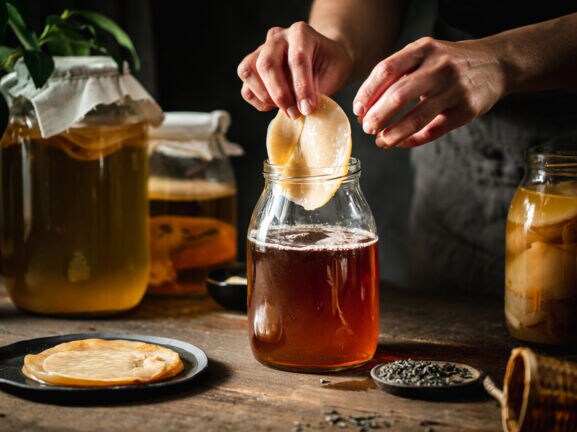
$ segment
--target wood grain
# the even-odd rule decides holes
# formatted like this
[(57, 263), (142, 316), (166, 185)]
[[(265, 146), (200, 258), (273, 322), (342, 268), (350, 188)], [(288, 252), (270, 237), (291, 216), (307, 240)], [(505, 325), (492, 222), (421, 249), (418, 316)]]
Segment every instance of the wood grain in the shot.
[(5, 291), (0, 287), (0, 346), (31, 338), (79, 332), (126, 332), (175, 338), (198, 345), (209, 357), (209, 369), (186, 389), (133, 402), (112, 401), (94, 406), (78, 406), (36, 402), (0, 391), (0, 431), (241, 431), (361, 431), (363, 427), (350, 422), (354, 416), (373, 416), (373, 430), (410, 431), (501, 431), (500, 410), (496, 402), (482, 391), (454, 400), (428, 401), (407, 399), (388, 394), (376, 388), (369, 377), (369, 369), (379, 362), (401, 358), (438, 358), (468, 363), (487, 371), (500, 385), (510, 350), (520, 344), (509, 336), (504, 324), (501, 302), (482, 298), (440, 298), (405, 292), (383, 287), (382, 292), (380, 345), (373, 361), (360, 368), (333, 374), (303, 374), (279, 371), (263, 366), (253, 359), (248, 342), (246, 317), (242, 314), (225, 311), (208, 298), (202, 299), (147, 297), (137, 309), (123, 315), (97, 319), (66, 319), (33, 315), (15, 309)]

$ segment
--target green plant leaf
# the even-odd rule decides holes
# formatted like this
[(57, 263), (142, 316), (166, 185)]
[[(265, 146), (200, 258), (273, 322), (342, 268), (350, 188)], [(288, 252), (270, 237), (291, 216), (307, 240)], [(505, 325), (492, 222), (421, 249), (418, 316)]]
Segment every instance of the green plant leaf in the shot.
[(24, 50), (24, 61), (37, 89), (41, 88), (46, 82), (54, 69), (54, 62), (51, 56), (40, 51)]
[(96, 47), (94, 40), (94, 30), (88, 25), (79, 25), (75, 23), (67, 21), (56, 15), (49, 15), (46, 20), (47, 25), (39, 39), (39, 44), (42, 46), (46, 45), (50, 54), (58, 56), (86, 56), (90, 55), (92, 49)]
[(8, 23), (22, 46), (26, 50), (38, 50), (40, 49), (37, 38), (35, 33), (29, 30), (17, 8), (7, 1), (6, 5), (8, 13)]
[(9, 119), (9, 108), (6, 100), (3, 94), (0, 93), (0, 138), (3, 135), (7, 127)]
[(92, 26), (83, 23), (79, 23), (68, 20), (69, 16), (68, 11), (65, 11), (61, 16), (57, 15), (51, 14), (46, 17), (46, 24), (44, 30), (38, 39), (40, 46), (45, 39), (49, 38), (56, 32), (62, 30), (66, 32), (70, 29), (69, 36), (72, 38), (83, 41), (87, 40), (91, 40), (95, 38), (96, 33)]
[(0, 66), (3, 66), (2, 67), (7, 63), (11, 56), (13, 56), (21, 51), (18, 49), (5, 46), (0, 46)]
[(8, 22), (8, 12), (6, 2), (6, 0), (1, 0), (0, 3), (0, 40), (3, 40), (5, 32)]
[(48, 48), (47, 51), (54, 56), (89, 56), (91, 52), (95, 48), (93, 43), (89, 41), (81, 41), (71, 40), (61, 33), (56, 33), (43, 40), (43, 44)]
[(130, 53), (132, 61), (130, 62), (133, 69), (137, 71), (140, 67), (140, 60), (133, 43), (131, 39), (125, 31), (112, 20), (105, 16), (96, 12), (80, 10), (73, 10), (69, 12), (70, 16), (78, 16), (113, 36), (119, 46), (125, 49)]

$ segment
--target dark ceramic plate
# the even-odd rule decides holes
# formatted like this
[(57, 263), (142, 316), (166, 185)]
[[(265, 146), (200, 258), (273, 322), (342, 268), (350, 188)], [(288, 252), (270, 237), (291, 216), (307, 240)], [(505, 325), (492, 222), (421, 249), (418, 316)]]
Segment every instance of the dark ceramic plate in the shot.
[[(0, 348), (0, 388), (5, 391), (26, 398), (52, 403), (75, 403), (79, 404), (103, 401), (110, 402), (119, 401), (126, 402), (131, 400), (175, 391), (184, 387), (208, 366), (208, 358), (203, 350), (191, 344), (178, 340), (154, 336), (118, 333), (80, 333), (34, 339), (17, 342)], [(122, 339), (155, 344), (171, 349), (177, 352), (184, 364), (184, 370), (176, 376), (170, 379), (148, 384), (138, 385), (102, 387), (78, 387), (58, 386), (39, 383), (26, 377), (21, 371), (24, 356), (28, 354), (36, 354), (60, 343), (89, 338), (114, 339)]]
[(482, 390), (481, 382), (485, 374), (481, 370), (466, 364), (452, 362), (432, 360), (427, 360), (428, 363), (434, 363), (440, 366), (445, 365), (451, 365), (468, 370), (472, 377), (464, 379), (459, 383), (453, 383), (449, 385), (438, 385), (432, 386), (403, 384), (385, 379), (381, 372), (390, 363), (381, 363), (372, 368), (370, 373), (372, 378), (379, 388), (395, 395), (409, 398), (422, 399), (426, 399), (449, 398), (454, 396), (463, 395), (467, 393)]
[(238, 262), (231, 266), (211, 271), (206, 280), (207, 289), (211, 297), (222, 306), (227, 309), (243, 312), (247, 312), (247, 294), (246, 265), (242, 262)]

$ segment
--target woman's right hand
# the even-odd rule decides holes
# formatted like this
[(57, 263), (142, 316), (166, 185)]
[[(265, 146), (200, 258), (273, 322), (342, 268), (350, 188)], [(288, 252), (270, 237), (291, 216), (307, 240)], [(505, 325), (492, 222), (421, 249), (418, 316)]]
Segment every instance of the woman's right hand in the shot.
[(288, 28), (274, 27), (269, 30), (265, 42), (242, 60), (237, 69), (238, 75), (243, 82), (241, 94), (244, 99), (260, 111), (268, 111), (277, 107), (283, 110), (292, 120), (315, 111), (317, 104), (317, 93), (330, 95), (338, 90), (347, 82), (352, 69), (353, 61), (352, 56), (341, 43), (325, 37), (305, 22), (297, 22)]

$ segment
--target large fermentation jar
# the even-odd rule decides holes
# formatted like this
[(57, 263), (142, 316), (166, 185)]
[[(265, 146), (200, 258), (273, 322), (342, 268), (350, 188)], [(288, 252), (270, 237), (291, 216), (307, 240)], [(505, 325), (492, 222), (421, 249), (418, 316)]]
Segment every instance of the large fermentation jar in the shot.
[(162, 112), (127, 71), (119, 71), (111, 59), (100, 57), (56, 58), (55, 71), (43, 90), (29, 87), (29, 78), (22, 64), (16, 75), (3, 80), (2, 89), (11, 101), (9, 125), (1, 141), (1, 183), (0, 210), (2, 268), (5, 284), (13, 302), (21, 309), (38, 313), (77, 315), (114, 313), (130, 309), (139, 303), (146, 290), (149, 267), (147, 136), (148, 123), (162, 121)]
[(509, 212), (506, 231), (506, 264), (505, 305), (506, 321), (511, 334), (518, 339), (530, 342), (552, 344), (577, 343), (577, 147), (559, 148), (537, 147), (527, 153), (525, 175), (513, 198)]
[[(253, 354), (258, 361), (271, 367), (297, 371), (332, 371), (360, 365), (371, 359), (377, 347), (379, 331), (379, 286), (376, 226), (370, 209), (359, 187), (360, 161), (351, 158), (346, 175), (336, 174), (333, 168), (308, 169), (305, 174), (264, 162), (265, 187), (254, 210), (248, 231), (247, 265), (249, 338)], [(327, 204), (313, 210), (308, 210), (287, 197), (308, 196), (329, 190), (341, 183)]]

